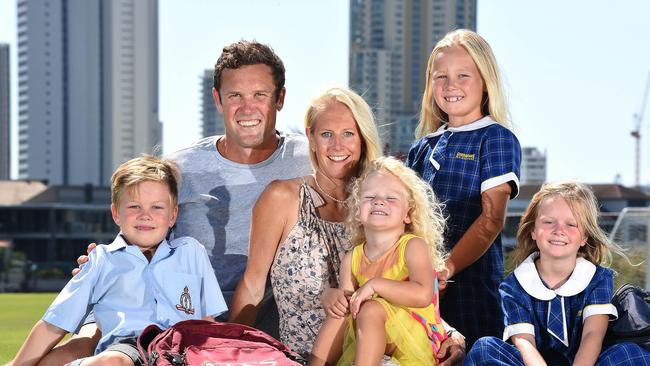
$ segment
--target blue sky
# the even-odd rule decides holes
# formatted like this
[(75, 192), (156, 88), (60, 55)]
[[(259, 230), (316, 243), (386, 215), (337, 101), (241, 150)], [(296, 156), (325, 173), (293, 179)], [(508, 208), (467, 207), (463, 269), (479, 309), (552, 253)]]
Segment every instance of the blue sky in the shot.
[[(492, 46), (505, 78), (514, 129), (523, 146), (536, 146), (548, 153), (548, 180), (575, 179), (590, 183), (612, 183), (617, 173), (628, 186), (634, 183), (634, 140), (629, 136), (634, 124), (633, 115), (641, 109), (643, 92), (650, 67), (650, 2), (642, 0), (626, 0), (615, 2), (600, 0), (561, 1), (557, 0), (478, 0), (478, 30)], [(282, 58), (287, 69), (287, 96), (285, 107), (278, 117), (278, 127), (282, 129), (301, 129), (303, 115), (309, 100), (329, 85), (347, 85), (349, 13), (347, 0), (242, 0), (235, 2), (196, 0), (160, 0), (160, 46), (160, 117), (164, 125), (164, 151), (169, 152), (187, 145), (199, 137), (200, 116), (199, 79), (203, 69), (211, 68), (224, 45), (243, 38), (269, 43)], [(0, 0), (0, 42), (15, 43), (15, 0)], [(642, 184), (650, 184), (650, 110), (642, 126)]]

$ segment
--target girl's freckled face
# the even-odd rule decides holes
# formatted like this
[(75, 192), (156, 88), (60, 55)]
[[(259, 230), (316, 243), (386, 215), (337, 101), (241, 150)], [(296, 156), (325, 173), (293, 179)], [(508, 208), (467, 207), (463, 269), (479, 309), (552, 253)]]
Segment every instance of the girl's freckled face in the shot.
[(433, 91), (435, 103), (449, 116), (449, 122), (451, 126), (458, 127), (475, 121), (483, 117), (481, 111), (481, 105), (485, 88), (483, 80), (477, 67), (469, 53), (463, 47), (455, 45), (444, 49), (437, 54), (434, 60), (432, 74)]
[(560, 197), (550, 197), (543, 200), (540, 204), (534, 228), (531, 234), (532, 239), (536, 242), (542, 257), (551, 258), (566, 258), (571, 257), (576, 258), (579, 250), (587, 242), (581, 226), (566, 201)]

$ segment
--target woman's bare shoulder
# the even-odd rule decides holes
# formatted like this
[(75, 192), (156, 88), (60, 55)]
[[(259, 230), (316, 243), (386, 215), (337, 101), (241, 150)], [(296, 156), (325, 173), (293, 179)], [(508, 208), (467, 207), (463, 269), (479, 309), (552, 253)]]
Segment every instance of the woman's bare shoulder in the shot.
[(298, 201), (299, 197), (300, 187), (303, 181), (303, 178), (297, 178), (282, 180), (275, 180), (269, 183), (259, 198), (258, 203), (266, 201), (291, 203), (289, 202)]

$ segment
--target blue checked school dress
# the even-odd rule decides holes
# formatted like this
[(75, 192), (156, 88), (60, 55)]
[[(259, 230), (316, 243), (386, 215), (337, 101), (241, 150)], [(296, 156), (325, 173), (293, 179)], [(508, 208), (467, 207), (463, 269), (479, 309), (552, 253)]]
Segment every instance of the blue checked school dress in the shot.
[[(528, 257), (504, 282), (500, 287), (505, 317), (505, 328), (502, 340), (495, 337), (485, 337), (476, 342), (467, 357), (465, 365), (524, 365), (521, 355), (517, 348), (510, 343), (505, 343), (515, 334), (530, 334), (534, 336), (537, 349), (548, 365), (568, 365), (572, 364), (580, 346), (584, 321), (590, 316), (601, 314), (608, 315), (614, 320), (617, 316), (617, 309), (610, 303), (613, 296), (613, 271), (593, 264), (583, 258), (578, 258), (575, 269), (565, 284), (555, 290), (549, 289), (539, 276), (534, 262), (540, 253), (536, 252)], [(595, 365), (650, 365), (650, 354), (634, 343), (621, 343), (604, 348)]]
[[(521, 148), (514, 134), (487, 116), (477, 121), (457, 128), (443, 125), (436, 131), (415, 142), (410, 150), (406, 165), (418, 172), (421, 177), (431, 185), (438, 199), (444, 203), (448, 226), (445, 235), (446, 249), (452, 249), (482, 212), (481, 195), (485, 191), (504, 183), (509, 183), (512, 189), (511, 199), (518, 195), (521, 154)], [(486, 335), (501, 336), (503, 328), (502, 315), (498, 287), (503, 277), (503, 256), (500, 234), (481, 258), (464, 270), (454, 276), (454, 283), (450, 283), (441, 299), (440, 310), (443, 318), (465, 335), (468, 348), (476, 339)]]

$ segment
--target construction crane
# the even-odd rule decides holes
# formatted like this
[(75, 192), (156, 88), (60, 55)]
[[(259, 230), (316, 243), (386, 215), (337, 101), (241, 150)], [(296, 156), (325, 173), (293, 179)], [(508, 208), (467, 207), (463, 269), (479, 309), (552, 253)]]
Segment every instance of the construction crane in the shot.
[(649, 71), (646, 86), (640, 110), (640, 112), (634, 114), (635, 125), (635, 129), (631, 131), (631, 135), (635, 140), (635, 185), (637, 188), (640, 187), (640, 173), (641, 158), (640, 154), (641, 144), (641, 127), (644, 115), (645, 107), (650, 87), (650, 73)]

